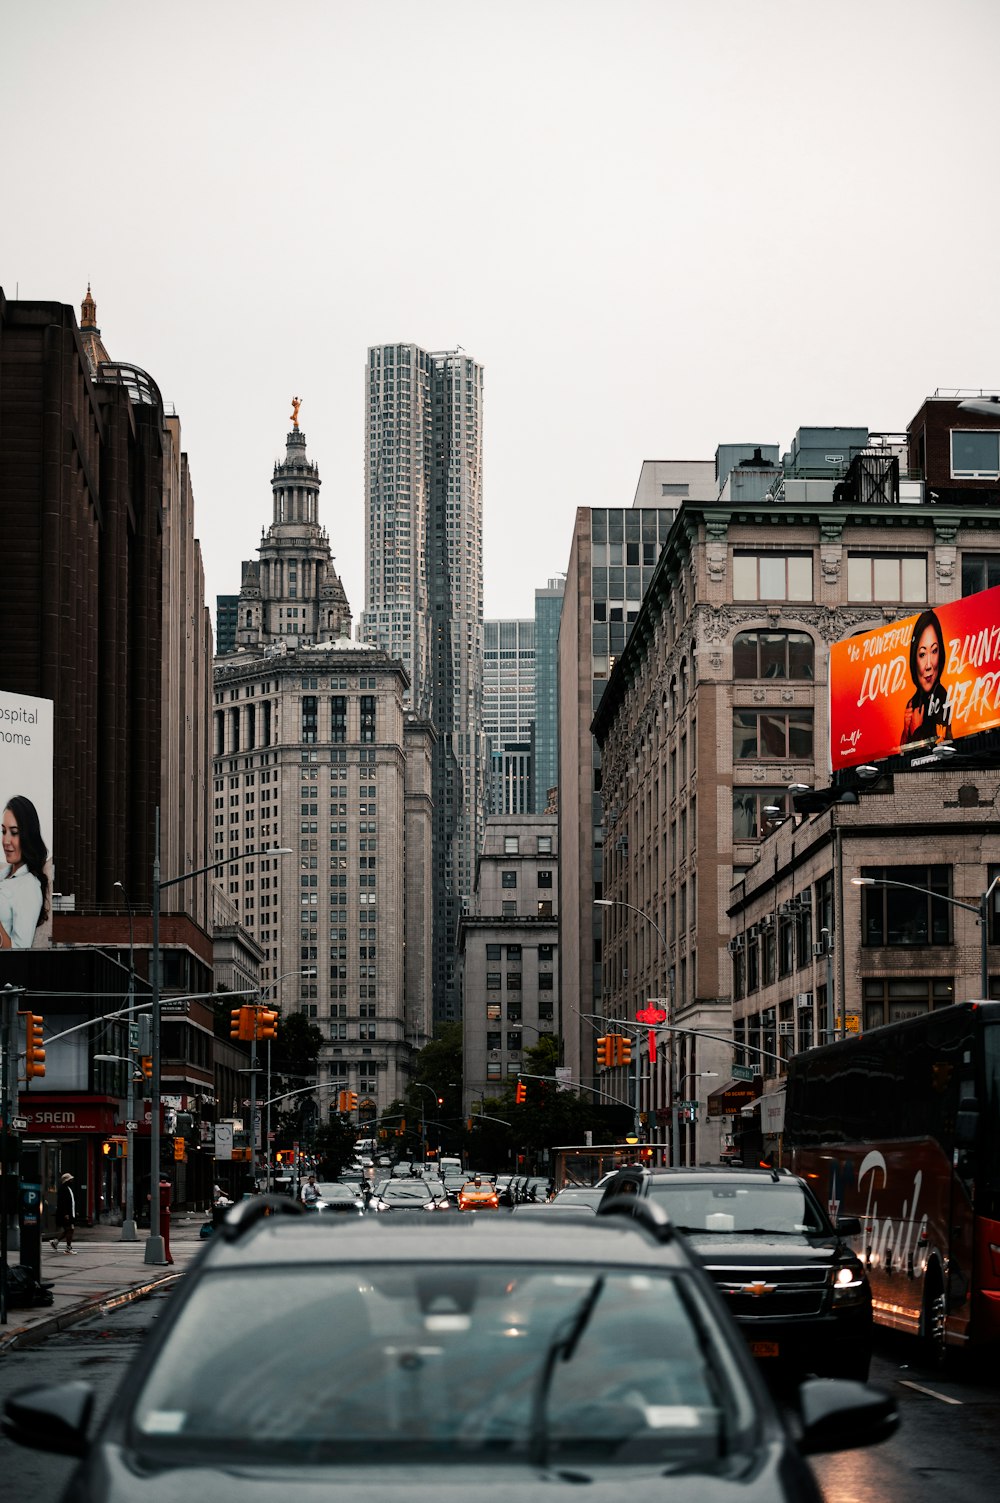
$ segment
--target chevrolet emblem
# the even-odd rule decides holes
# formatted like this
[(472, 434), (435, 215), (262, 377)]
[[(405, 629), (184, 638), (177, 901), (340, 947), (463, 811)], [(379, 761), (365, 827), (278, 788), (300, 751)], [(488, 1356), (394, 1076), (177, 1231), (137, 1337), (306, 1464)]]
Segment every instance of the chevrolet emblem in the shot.
[(742, 1286), (740, 1292), (755, 1297), (759, 1297), (774, 1292), (776, 1285), (766, 1283), (762, 1279), (753, 1283)]

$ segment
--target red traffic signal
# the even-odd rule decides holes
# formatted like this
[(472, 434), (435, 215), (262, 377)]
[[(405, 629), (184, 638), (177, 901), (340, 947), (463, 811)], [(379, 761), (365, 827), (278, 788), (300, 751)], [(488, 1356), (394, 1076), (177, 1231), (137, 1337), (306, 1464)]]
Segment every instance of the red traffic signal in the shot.
[(523, 1104), (526, 1099), (526, 1088), (524, 1083), (519, 1079), (516, 1086), (515, 1099), (516, 1104)]
[(45, 1075), (45, 1050), (43, 1046), (43, 1017), (30, 1012), (24, 1012), (18, 1015), (25, 1017), (26, 1038), (25, 1057), (25, 1075), (27, 1081)]
[(609, 1067), (614, 1064), (614, 1053), (615, 1045), (613, 1037), (601, 1036), (597, 1038), (596, 1057), (598, 1066)]

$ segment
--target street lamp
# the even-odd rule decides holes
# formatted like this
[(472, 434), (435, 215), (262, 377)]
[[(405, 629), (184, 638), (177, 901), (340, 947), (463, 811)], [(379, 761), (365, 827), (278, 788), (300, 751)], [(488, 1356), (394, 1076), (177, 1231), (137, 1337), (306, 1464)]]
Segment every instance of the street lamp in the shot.
[[(134, 1156), (135, 1084), (134, 1072), (130, 1070), (128, 1082), (127, 1110), (127, 1124), (126, 1204), (120, 1239), (125, 1242), (134, 1242), (136, 1238), (136, 1229), (134, 1199)], [(113, 887), (121, 892), (126, 902), (129, 920), (129, 946), (128, 1025), (130, 1032), (133, 1026), (131, 1011), (134, 999), (134, 919), (132, 905), (128, 894), (120, 881), (115, 881)]]
[[(426, 1125), (424, 1105), (421, 1101), (421, 1134), (422, 1162), (426, 1162), (427, 1157), (426, 1148)], [(441, 1104), (436, 1089), (424, 1083), (412, 1081), (408, 1085), (431, 1093), (434, 1098), (436, 1106)]]
[[(685, 1073), (681, 1078), (679, 1086), (679, 1096), (683, 1097), (685, 1087), (688, 1081), (711, 1077), (716, 1078), (719, 1072), (711, 1071), (697, 1071)], [(679, 1139), (679, 1118), (680, 1104), (676, 1099), (672, 1104), (671, 1110), (672, 1114), (672, 1134), (674, 1139)]]
[(151, 1053), (152, 1062), (151, 1101), (152, 1113), (150, 1143), (150, 1233), (145, 1246), (144, 1263), (158, 1265), (166, 1263), (165, 1244), (160, 1232), (160, 1209), (159, 1188), (161, 1139), (160, 1122), (161, 1098), (161, 1077), (160, 954), (159, 931), (161, 893), (164, 888), (175, 886), (216, 870), (234, 861), (256, 856), (276, 856), (292, 854), (291, 849), (279, 847), (257, 848), (232, 854), (174, 877), (162, 880), (160, 874), (160, 810), (156, 808), (154, 824), (154, 853), (152, 877), (151, 983), (152, 1026)]
[(882, 887), (912, 890), (972, 913), (976, 916), (980, 925), (980, 995), (983, 1000), (989, 1000), (988, 953), (988, 906), (990, 898), (1000, 882), (1000, 873), (997, 874), (975, 904), (965, 902), (914, 884), (894, 880), (868, 877), (851, 877), (851, 884), (860, 887)]

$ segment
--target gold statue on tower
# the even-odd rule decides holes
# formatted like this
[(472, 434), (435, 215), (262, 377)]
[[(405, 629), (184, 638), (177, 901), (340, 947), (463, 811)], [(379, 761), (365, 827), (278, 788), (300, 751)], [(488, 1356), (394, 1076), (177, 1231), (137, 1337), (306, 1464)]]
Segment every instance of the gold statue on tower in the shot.
[(299, 426), (298, 415), (301, 404), (301, 399), (293, 395), (292, 402), (292, 409), (291, 420), (293, 429), (298, 432)]

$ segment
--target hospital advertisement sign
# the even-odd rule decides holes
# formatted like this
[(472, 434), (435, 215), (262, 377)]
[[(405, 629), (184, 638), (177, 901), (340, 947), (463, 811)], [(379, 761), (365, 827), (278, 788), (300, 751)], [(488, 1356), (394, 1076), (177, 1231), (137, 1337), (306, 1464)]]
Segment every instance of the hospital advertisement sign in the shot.
[(0, 690), (0, 812), (2, 816), (2, 851), (0, 855), (0, 949), (45, 948), (50, 942), (54, 867), (52, 850), (54, 721), (52, 701)]
[(836, 642), (830, 652), (830, 759), (832, 771), (873, 762), (900, 752), (932, 748), (939, 740), (953, 740), (1000, 726), (1000, 586)]

